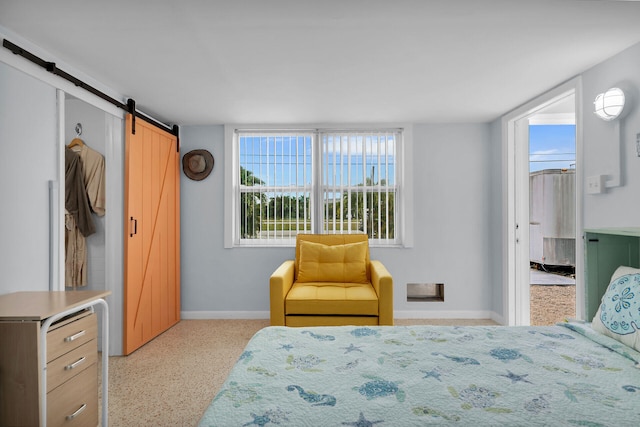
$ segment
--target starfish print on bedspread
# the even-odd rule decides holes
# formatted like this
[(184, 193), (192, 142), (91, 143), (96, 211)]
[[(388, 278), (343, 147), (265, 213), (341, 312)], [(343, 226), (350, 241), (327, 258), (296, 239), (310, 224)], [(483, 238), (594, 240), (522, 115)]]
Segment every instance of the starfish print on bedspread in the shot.
[(530, 374), (528, 374), (518, 375), (511, 372), (511, 371), (507, 370), (508, 374), (501, 374), (498, 376), (502, 376), (508, 378), (512, 381), (512, 383), (520, 382), (524, 382), (532, 384), (531, 382), (524, 378)]
[(370, 421), (365, 418), (362, 411), (361, 413), (360, 411), (359, 419), (355, 422), (342, 422), (342, 426), (343, 425), (358, 427), (370, 427), (376, 424), (384, 422), (384, 420)]
[(356, 346), (352, 343), (347, 347), (340, 347), (340, 349), (344, 349), (345, 351), (344, 355), (353, 351), (357, 351), (362, 352), (361, 347), (362, 346)]
[(450, 371), (451, 370), (447, 370), (437, 367), (436, 367), (428, 371), (424, 370), (420, 370), (424, 375), (423, 379), (432, 378), (434, 378), (439, 381), (442, 382), (441, 377), (443, 374), (447, 375)]

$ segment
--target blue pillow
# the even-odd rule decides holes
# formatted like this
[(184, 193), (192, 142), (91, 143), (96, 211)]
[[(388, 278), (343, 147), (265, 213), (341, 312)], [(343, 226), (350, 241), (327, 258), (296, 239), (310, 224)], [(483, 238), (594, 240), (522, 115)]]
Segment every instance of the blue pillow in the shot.
[(640, 352), (640, 269), (621, 266), (613, 274), (609, 285), (601, 300), (601, 304), (592, 322), (592, 328), (601, 333), (615, 339)]

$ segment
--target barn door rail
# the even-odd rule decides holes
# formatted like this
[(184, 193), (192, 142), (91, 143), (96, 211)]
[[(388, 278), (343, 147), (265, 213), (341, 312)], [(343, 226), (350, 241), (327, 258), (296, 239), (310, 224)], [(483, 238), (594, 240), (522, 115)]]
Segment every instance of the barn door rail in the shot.
[(110, 96), (57, 67), (55, 63), (46, 61), (11, 42), (3, 38), (3, 47), (7, 48), (13, 53), (21, 56), (51, 73), (59, 76), (79, 87), (108, 102), (119, 108), (131, 113), (134, 119), (133, 126), (133, 132), (135, 135), (135, 117), (139, 118), (154, 126), (167, 132), (177, 137), (179, 133), (179, 128), (176, 124), (171, 127), (152, 118), (135, 109), (135, 101), (132, 99), (128, 99), (126, 104)]

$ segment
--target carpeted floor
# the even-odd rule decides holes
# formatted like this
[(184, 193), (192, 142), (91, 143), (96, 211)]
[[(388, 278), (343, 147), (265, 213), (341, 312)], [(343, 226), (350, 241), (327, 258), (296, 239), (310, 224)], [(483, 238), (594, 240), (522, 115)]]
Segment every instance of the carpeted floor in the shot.
[[(217, 392), (253, 334), (269, 324), (269, 320), (184, 320), (128, 357), (109, 357), (109, 425), (117, 427), (166, 427), (195, 426)], [(445, 319), (396, 319), (396, 325), (434, 324), (439, 325), (496, 325), (492, 320)]]

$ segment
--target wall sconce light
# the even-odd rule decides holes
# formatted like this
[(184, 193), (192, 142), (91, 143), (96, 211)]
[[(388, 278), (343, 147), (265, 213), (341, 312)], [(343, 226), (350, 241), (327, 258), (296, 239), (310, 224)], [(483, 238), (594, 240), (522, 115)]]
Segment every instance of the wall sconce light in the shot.
[(615, 87), (597, 95), (594, 102), (595, 110), (595, 114), (600, 118), (606, 121), (611, 121), (619, 117), (623, 110), (625, 105), (625, 93), (619, 88)]
[(607, 188), (619, 187), (623, 185), (622, 172), (623, 172), (622, 163), (620, 120), (615, 119), (621, 118), (625, 105), (625, 94), (623, 90), (617, 87), (609, 89), (603, 93), (597, 95), (594, 102), (595, 114), (601, 119), (608, 122), (616, 120), (613, 124), (613, 139), (616, 142), (609, 147), (616, 161), (614, 167), (613, 173), (606, 175), (596, 175), (587, 178), (587, 192), (593, 194), (602, 193)]

